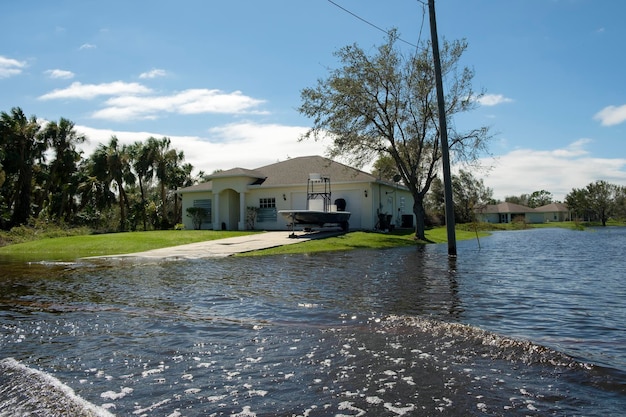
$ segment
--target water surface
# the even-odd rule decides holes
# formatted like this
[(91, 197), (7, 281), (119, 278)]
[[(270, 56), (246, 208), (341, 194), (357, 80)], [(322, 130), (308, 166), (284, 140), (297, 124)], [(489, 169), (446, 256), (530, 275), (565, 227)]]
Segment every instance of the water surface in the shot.
[[(123, 261), (68, 264), (18, 264), (0, 260), (0, 358), (13, 358), (37, 374), (55, 378), (85, 400), (116, 415), (176, 416), (357, 415), (387, 416), (474, 415), (619, 415), (626, 406), (626, 292), (622, 258), (626, 229), (608, 228), (583, 231), (549, 229), (496, 233), (479, 241), (459, 242), (457, 260), (447, 259), (447, 245), (320, 254), (159, 262)], [(11, 415), (1, 407), (15, 391), (15, 380), (5, 375), (24, 375), (16, 363), (5, 359), (0, 365), (0, 416)]]

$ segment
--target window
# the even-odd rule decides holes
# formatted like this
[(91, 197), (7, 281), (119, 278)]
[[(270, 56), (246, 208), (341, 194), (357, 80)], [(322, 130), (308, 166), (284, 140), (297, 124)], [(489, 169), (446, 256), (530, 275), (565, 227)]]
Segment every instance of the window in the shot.
[(277, 221), (276, 199), (273, 197), (269, 198), (259, 198), (259, 210), (257, 216), (257, 222), (273, 222)]
[(207, 219), (209, 223), (211, 222), (212, 214), (211, 207), (212, 209), (212, 200), (210, 199), (203, 199), (199, 200), (194, 200), (193, 203), (193, 207), (203, 208), (206, 210), (206, 214), (205, 219)]
[(261, 209), (268, 208), (276, 208), (276, 204), (275, 199), (274, 197), (270, 198), (260, 198), (259, 202), (259, 206)]

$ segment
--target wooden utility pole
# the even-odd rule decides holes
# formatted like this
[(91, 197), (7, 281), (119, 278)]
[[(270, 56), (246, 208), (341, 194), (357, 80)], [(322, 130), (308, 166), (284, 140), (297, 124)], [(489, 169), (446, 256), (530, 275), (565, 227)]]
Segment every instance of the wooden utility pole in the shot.
[(444, 186), (445, 211), (448, 245), (448, 255), (451, 257), (457, 257), (455, 229), (454, 208), (451, 179), (449, 152), (448, 143), (447, 126), (440, 59), (436, 23), (434, 0), (428, 0), (430, 20), (431, 37), (436, 83), (439, 120), (439, 126), (442, 154)]

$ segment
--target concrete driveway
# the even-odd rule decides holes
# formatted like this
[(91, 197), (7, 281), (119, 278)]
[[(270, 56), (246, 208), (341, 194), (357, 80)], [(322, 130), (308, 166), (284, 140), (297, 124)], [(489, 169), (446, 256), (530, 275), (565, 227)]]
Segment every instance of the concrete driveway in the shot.
[(289, 237), (293, 234), (289, 231), (273, 231), (268, 232), (229, 238), (213, 240), (169, 247), (134, 253), (93, 257), (87, 259), (108, 259), (135, 258), (166, 259), (195, 259), (217, 257), (226, 257), (234, 254), (247, 252), (274, 247), (299, 243), (313, 239), (332, 236), (336, 235), (341, 233), (334, 231), (325, 231), (306, 233), (296, 233), (294, 237)]

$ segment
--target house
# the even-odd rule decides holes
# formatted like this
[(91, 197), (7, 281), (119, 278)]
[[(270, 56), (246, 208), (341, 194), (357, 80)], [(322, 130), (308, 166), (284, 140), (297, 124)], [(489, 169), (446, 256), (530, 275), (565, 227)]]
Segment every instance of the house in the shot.
[(555, 221), (555, 222), (570, 221), (571, 217), (570, 211), (567, 205), (563, 203), (552, 203), (547, 205), (542, 206), (535, 209), (537, 211), (543, 213), (544, 217), (544, 222), (548, 222)]
[[(412, 212), (413, 200), (411, 193), (403, 185), (378, 179), (374, 176), (365, 172), (320, 156), (307, 156), (288, 159), (284, 161), (253, 169), (235, 168), (215, 173), (208, 177), (210, 181), (178, 190), (182, 198), (183, 222), (187, 229), (194, 229), (193, 219), (187, 215), (187, 209), (193, 207), (203, 207), (208, 215), (199, 223), (200, 229), (231, 230), (259, 229), (266, 230), (288, 230), (287, 222), (278, 214), (278, 210), (295, 210), (307, 208), (307, 181), (310, 174), (315, 173), (330, 178), (332, 202), (341, 199), (345, 200), (347, 211), (351, 212), (349, 228), (353, 230), (364, 229), (374, 229), (381, 214), (387, 215), (395, 226), (414, 227), (414, 216)], [(257, 215), (253, 225), (248, 215), (252, 208)]]
[(527, 223), (543, 223), (553, 221), (565, 221), (570, 220), (569, 211), (566, 204), (560, 203), (553, 203), (536, 208), (532, 208), (514, 203), (505, 202), (494, 205), (486, 205), (479, 207), (475, 210), (476, 216), (478, 221), (490, 223), (509, 223), (518, 219), (525, 221)]

